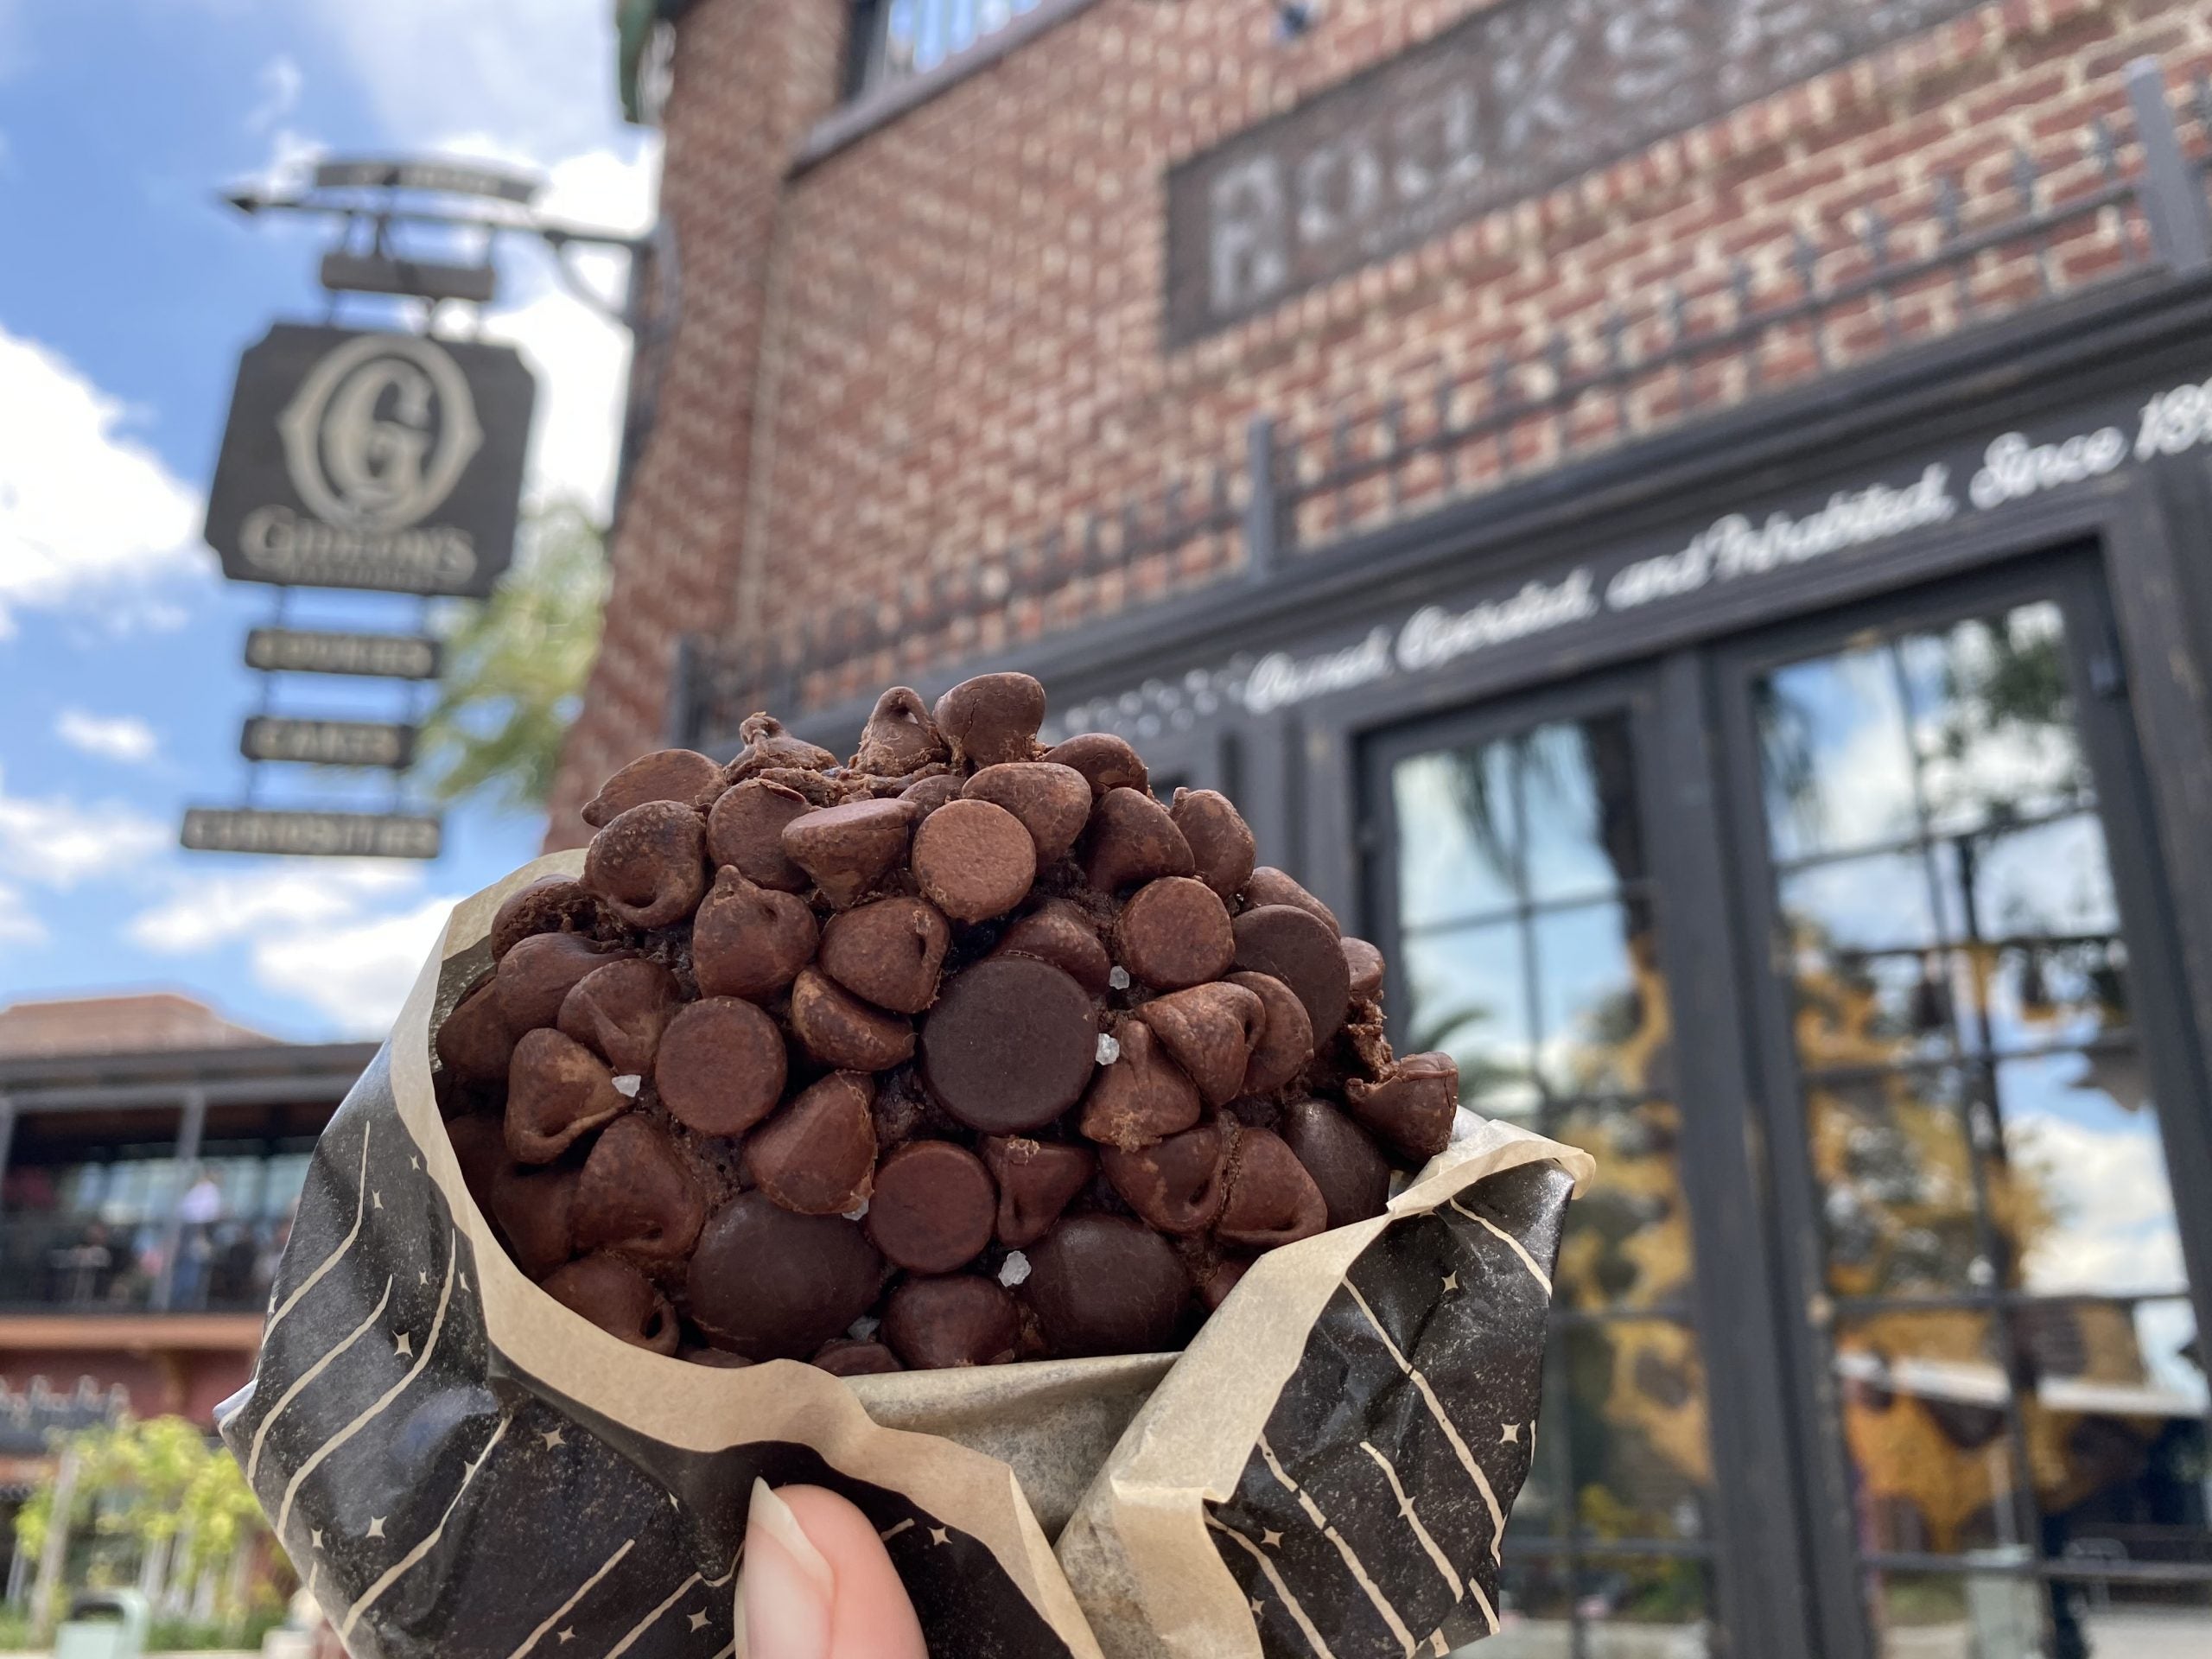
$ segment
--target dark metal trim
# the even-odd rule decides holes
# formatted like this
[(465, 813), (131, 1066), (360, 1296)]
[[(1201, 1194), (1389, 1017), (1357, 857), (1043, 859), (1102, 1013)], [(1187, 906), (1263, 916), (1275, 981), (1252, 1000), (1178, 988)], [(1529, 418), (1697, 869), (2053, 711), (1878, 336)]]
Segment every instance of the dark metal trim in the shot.
[(195, 1084), (218, 1084), (227, 1080), (276, 1077), (289, 1079), (322, 1078), (340, 1073), (357, 1076), (374, 1057), (379, 1046), (372, 1042), (302, 1045), (274, 1043), (119, 1053), (25, 1056), (0, 1059), (0, 1089), (21, 1102), (29, 1090), (99, 1087), (111, 1083), (157, 1082), (171, 1084), (176, 1091)]

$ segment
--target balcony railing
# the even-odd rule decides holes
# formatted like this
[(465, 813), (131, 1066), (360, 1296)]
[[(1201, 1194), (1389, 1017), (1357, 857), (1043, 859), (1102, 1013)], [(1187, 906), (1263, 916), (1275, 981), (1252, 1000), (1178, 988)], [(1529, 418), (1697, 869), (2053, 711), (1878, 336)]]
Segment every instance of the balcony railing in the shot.
[(238, 1219), (181, 1225), (174, 1233), (163, 1221), (111, 1224), (82, 1216), (30, 1215), (0, 1219), (0, 1311), (93, 1313), (142, 1311), (259, 1313), (264, 1306), (287, 1229), (282, 1221)]

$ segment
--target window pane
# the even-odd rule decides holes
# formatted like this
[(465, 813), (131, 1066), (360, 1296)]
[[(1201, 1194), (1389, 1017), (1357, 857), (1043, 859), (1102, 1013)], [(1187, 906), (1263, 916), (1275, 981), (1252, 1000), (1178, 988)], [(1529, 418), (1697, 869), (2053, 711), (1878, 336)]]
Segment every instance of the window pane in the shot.
[(1571, 1613), (1572, 1592), (1564, 1562), (1538, 1558), (1505, 1560), (1499, 1573), (1498, 1630), (1478, 1644), (1459, 1650), (1470, 1659), (1568, 1659), (1573, 1649)]
[(1567, 1328), (1564, 1336), (1569, 1397), (1570, 1455), (1576, 1484), (1576, 1518), (1579, 1529), (1597, 1541), (1702, 1538), (1711, 1476), (1704, 1373), (1694, 1332), (1674, 1321), (1633, 1319)]
[(1643, 872), (1634, 788), (1632, 753), (1627, 716), (1616, 713), (1578, 722), (1563, 722), (1538, 727), (1516, 741), (1525, 830), (1529, 896), (1540, 904), (1613, 893), (1623, 880), (1637, 879)]
[(2051, 946), (2012, 947), (1998, 951), (1961, 952), (1970, 1007), (1976, 1007), (1986, 1025), (1988, 1045), (1996, 1052), (2087, 1041), (2128, 1027), (2130, 1016), (2125, 948), (2118, 940), (2104, 939)]
[(1585, 1651), (1591, 1659), (1700, 1659), (1714, 1651), (1707, 1617), (1707, 1573), (1704, 1563), (1694, 1559), (1632, 1558), (1586, 1562), (1578, 1574), (1576, 1608), (1586, 1624)]
[(1779, 892), (1785, 925), (1795, 948), (1836, 951), (1892, 950), (1936, 945), (1942, 933), (1956, 930), (1955, 885), (1950, 879), (1951, 861), (1947, 849), (1936, 861), (1935, 880), (1942, 884), (1942, 894), (1932, 892), (1929, 862), (1919, 851), (1869, 856), (1816, 864), (1797, 869), (1783, 877)]
[(1688, 1298), (1693, 1262), (1688, 1209), (1681, 1194), (1678, 1156), (1681, 1116), (1672, 1104), (1651, 1100), (1627, 1106), (1580, 1103), (1557, 1112), (1545, 1127), (1553, 1138), (1592, 1152), (1598, 1167), (1589, 1189), (1570, 1205), (1554, 1277), (1561, 1305), (1583, 1309), (1646, 1307)]
[(1538, 1048), (1540, 1069), (1548, 1089), (1556, 1095), (1639, 1091), (1657, 1083), (1654, 1071), (1665, 1055), (1669, 1020), (1647, 907), (1610, 903), (1536, 913), (1533, 922), (1539, 997)]
[(1984, 1659), (1985, 1656), (2004, 1655), (2010, 1659), (2049, 1659), (2043, 1638), (2043, 1592), (2030, 1580), (1993, 1573), (1877, 1573), (1868, 1575), (1868, 1614), (1878, 1659)]
[(1755, 713), (1763, 760), (1770, 846), (1779, 860), (1850, 850), (1904, 838), (1914, 831), (1913, 773), (1895, 666), (1887, 647), (1876, 646), (1785, 667), (1754, 687)]
[(1451, 1053), (1459, 1066), (1461, 1098), (1472, 1108), (1491, 1112), (1522, 1112), (1531, 1108), (1535, 1096), (1522, 929), (1509, 923), (1407, 938), (1402, 946), (1411, 999), (1399, 1047), (1408, 1053), (1439, 1050)]
[(2110, 934), (2119, 925), (2101, 825), (2093, 815), (2083, 814), (1994, 836), (1974, 844), (1974, 935), (1982, 938)]
[(1956, 991), (1942, 952), (1870, 955), (1801, 945), (1795, 957), (1795, 1029), (1801, 1064), (1808, 1072), (1951, 1058), (1956, 1051), (1955, 1019)]
[(1912, 636), (1899, 647), (1911, 688), (1914, 734), (1923, 768), (1923, 785), (1935, 828), (1944, 833), (2047, 812), (2088, 793), (2088, 772), (2075, 734), (2065, 659), (2063, 619), (2056, 605), (2025, 606), (1998, 618), (1967, 621), (1942, 633)]
[(1519, 897), (1519, 842), (1511, 788), (1510, 756), (1505, 746), (1493, 744), (1478, 749), (1440, 751), (1402, 761), (1392, 769), (1392, 787), (1397, 818), (1400, 919), (1408, 928), (1500, 912), (1510, 908)]
[(1822, 1084), (1808, 1095), (1810, 1150), (1819, 1189), (1829, 1288), (1840, 1296), (1896, 1296), (1951, 1293), (1989, 1286), (1994, 1275), (1982, 1257), (1958, 1072), (1932, 1069)]

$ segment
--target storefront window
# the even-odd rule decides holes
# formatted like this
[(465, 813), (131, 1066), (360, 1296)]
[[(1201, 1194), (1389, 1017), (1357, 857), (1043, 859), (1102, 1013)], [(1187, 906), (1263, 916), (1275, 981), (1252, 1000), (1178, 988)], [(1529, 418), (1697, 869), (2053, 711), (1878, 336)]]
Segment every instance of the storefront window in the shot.
[(862, 0), (856, 9), (855, 39), (859, 57), (855, 66), (857, 90), (863, 91), (927, 72), (1004, 28), (1016, 17), (1036, 10), (1041, 0)]

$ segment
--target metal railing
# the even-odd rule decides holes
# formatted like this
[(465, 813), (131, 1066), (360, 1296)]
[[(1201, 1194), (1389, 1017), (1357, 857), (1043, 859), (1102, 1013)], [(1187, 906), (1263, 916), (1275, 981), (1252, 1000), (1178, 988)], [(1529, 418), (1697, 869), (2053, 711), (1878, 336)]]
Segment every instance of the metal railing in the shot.
[(283, 1222), (246, 1218), (182, 1225), (173, 1238), (162, 1219), (114, 1225), (84, 1217), (29, 1215), (0, 1219), (0, 1309), (86, 1313), (146, 1311), (261, 1312), (287, 1230)]
[(2212, 216), (2204, 177), (2212, 162), (2212, 82), (2198, 80), (2177, 119), (2158, 65), (2148, 58), (2128, 66), (2126, 103), (2037, 149), (2000, 144), (1811, 232), (1802, 227), (1635, 295), (1601, 296), (1540, 336), (1501, 340), (1476, 372), (1439, 370), (1432, 382), (1313, 427), (1252, 419), (1239, 467), (1224, 459), (992, 554), (893, 584), (801, 620), (778, 619), (767, 639), (679, 642), (674, 726), (678, 740), (708, 748), (734, 747), (738, 721), (757, 708), (800, 713), (912, 672), (938, 668), (1138, 607), (1237, 579), (1258, 584), (1366, 531), (1481, 493), (1929, 340), (2145, 270), (2195, 270), (2212, 264)]

